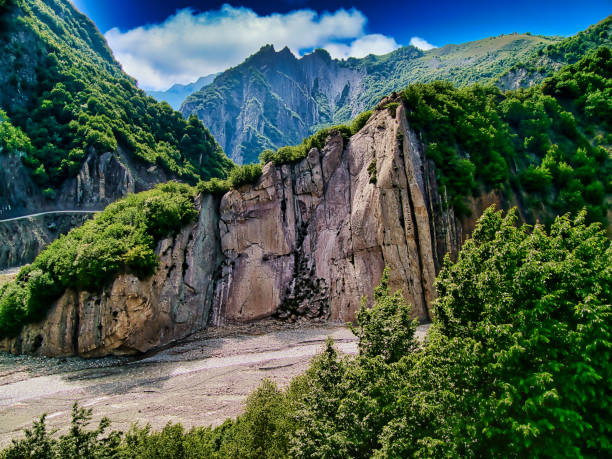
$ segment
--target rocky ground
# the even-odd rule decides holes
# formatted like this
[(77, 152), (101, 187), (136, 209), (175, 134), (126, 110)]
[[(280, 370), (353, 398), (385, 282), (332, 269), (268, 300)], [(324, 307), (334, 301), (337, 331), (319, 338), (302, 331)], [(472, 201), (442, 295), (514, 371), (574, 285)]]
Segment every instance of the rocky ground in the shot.
[[(32, 420), (47, 412), (49, 427), (64, 430), (69, 422), (71, 406), (74, 401), (93, 409), (95, 423), (104, 415), (110, 418), (114, 429), (127, 430), (132, 423), (150, 424), (158, 430), (168, 422), (180, 422), (186, 426), (218, 424), (229, 417), (234, 417), (242, 411), (245, 398), (265, 377), (270, 378), (282, 386), (288, 383), (292, 377), (304, 371), (312, 357), (321, 350), (327, 336), (331, 336), (341, 352), (351, 354), (357, 351), (356, 339), (347, 327), (336, 324), (285, 324), (269, 321), (248, 325), (218, 327), (194, 335), (176, 345), (139, 359), (117, 357), (85, 360), (78, 358), (54, 359), (0, 354), (0, 446), (4, 446), (13, 438), (22, 435), (22, 429), (31, 425)], [(423, 335), (427, 326), (420, 326), (419, 333)]]

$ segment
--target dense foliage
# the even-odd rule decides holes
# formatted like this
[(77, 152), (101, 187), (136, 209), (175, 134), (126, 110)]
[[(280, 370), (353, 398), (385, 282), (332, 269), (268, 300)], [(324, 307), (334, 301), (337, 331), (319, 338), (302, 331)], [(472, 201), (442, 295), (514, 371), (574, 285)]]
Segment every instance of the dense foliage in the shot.
[(24, 323), (40, 320), (54, 300), (68, 288), (88, 290), (97, 290), (120, 272), (131, 272), (142, 278), (152, 274), (157, 265), (155, 250), (156, 241), (178, 230), (197, 216), (194, 201), (195, 189), (183, 184), (169, 182), (148, 191), (131, 195), (108, 206), (102, 213), (54, 241), (40, 253), (33, 263), (22, 268), (15, 281), (0, 287), (0, 338), (17, 334)]
[(5, 112), (0, 109), (0, 154), (5, 153), (23, 152), (27, 153), (32, 151), (32, 146), (28, 137), (24, 134), (22, 130), (17, 127), (13, 126)]
[(557, 43), (549, 44), (538, 52), (539, 55), (543, 55), (555, 60), (567, 63), (575, 63), (591, 50), (603, 45), (612, 46), (612, 15), (602, 21), (575, 35)]
[[(295, 378), (284, 392), (267, 380), (249, 396), (244, 414), (215, 428), (196, 428), (187, 432), (179, 425), (168, 425), (160, 432), (151, 432), (149, 428), (134, 427), (119, 442), (113, 433), (107, 441), (92, 433), (98, 456), (81, 453), (81, 457), (135, 457), (218, 458), (345, 457), (609, 457), (612, 451), (612, 246), (599, 224), (586, 225), (584, 212), (573, 221), (567, 216), (557, 218), (548, 233), (543, 227), (518, 226), (514, 210), (506, 216), (489, 208), (453, 264), (448, 257), (436, 283), (439, 296), (434, 308), (434, 322), (422, 344), (415, 339), (416, 322), (410, 319), (410, 308), (400, 294), (389, 292), (387, 272), (375, 292), (373, 309), (361, 308), (354, 331), (360, 340), (358, 356), (340, 358), (330, 340), (305, 374)], [(59, 444), (36, 422), (34, 431), (4, 451), (5, 457), (17, 457), (18, 451), (38, 451), (46, 444)]]
[(338, 132), (344, 137), (345, 141), (350, 137), (355, 134), (367, 123), (373, 112), (370, 110), (360, 114), (348, 124), (335, 126), (321, 129), (311, 136), (303, 139), (302, 143), (294, 146), (285, 146), (280, 148), (276, 151), (270, 150), (265, 150), (260, 154), (259, 158), (262, 163), (272, 162), (277, 165), (292, 163), (297, 162), (305, 158), (310, 150), (314, 148), (322, 149), (328, 136), (333, 132)]
[[(494, 87), (474, 86), (459, 88), (443, 82), (411, 85), (402, 94), (407, 110), (407, 118), (422, 135), (427, 147), (427, 153), (436, 163), (439, 181), (446, 189), (451, 203), (460, 214), (467, 212), (464, 198), (484, 187), (525, 191), (526, 204), (536, 212), (551, 208), (558, 213), (581, 210), (586, 205), (590, 221), (605, 221), (607, 214), (606, 194), (612, 192), (612, 163), (610, 157), (612, 137), (612, 61), (610, 48), (602, 47), (575, 64), (568, 66), (538, 86), (525, 90), (502, 92)], [(550, 223), (551, 215), (540, 215)]]
[[(207, 129), (194, 116), (187, 120), (165, 103), (158, 103), (136, 87), (135, 81), (123, 73), (95, 26), (64, 0), (14, 0), (15, 7), (1, 16), (2, 28), (0, 42), (14, 73), (8, 80), (2, 103), (13, 123), (29, 137), (32, 147), (23, 158), (36, 182), (43, 188), (56, 187), (66, 178), (76, 174), (85, 158), (93, 150), (102, 153), (121, 147), (141, 161), (158, 165), (176, 177), (194, 183), (200, 178), (225, 177), (231, 164)], [(26, 49), (22, 43), (25, 35), (33, 46)], [(9, 98), (13, 94), (21, 94), (21, 98)]]

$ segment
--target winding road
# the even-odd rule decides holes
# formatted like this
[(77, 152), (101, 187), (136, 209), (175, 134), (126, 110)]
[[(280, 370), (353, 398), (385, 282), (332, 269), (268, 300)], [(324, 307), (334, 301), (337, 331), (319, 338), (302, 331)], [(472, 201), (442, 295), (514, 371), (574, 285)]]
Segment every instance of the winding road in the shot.
[(4, 219), (0, 219), (0, 223), (9, 222), (18, 220), (31, 218), (41, 216), (52, 214), (87, 214), (98, 213), (102, 210), (57, 210), (55, 211), (48, 211), (29, 214), (21, 216)]

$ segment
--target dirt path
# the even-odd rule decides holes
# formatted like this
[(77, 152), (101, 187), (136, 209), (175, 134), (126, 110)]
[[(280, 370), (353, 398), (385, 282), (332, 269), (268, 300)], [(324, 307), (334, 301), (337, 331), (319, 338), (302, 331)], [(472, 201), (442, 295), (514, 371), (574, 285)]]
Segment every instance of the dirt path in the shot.
[[(177, 345), (137, 361), (124, 358), (87, 359), (49, 359), (0, 355), (0, 446), (7, 444), (44, 412), (48, 414), (48, 424), (53, 428), (65, 428), (69, 422), (71, 405), (75, 400), (84, 406), (93, 408), (95, 423), (104, 415), (111, 419), (113, 428), (126, 431), (133, 422), (150, 423), (155, 430), (170, 422), (181, 422), (184, 426), (218, 424), (229, 417), (234, 417), (242, 411), (244, 398), (267, 376), (282, 386), (287, 384), (292, 377), (304, 371), (312, 357), (321, 350), (327, 336), (333, 337), (340, 352), (352, 354), (357, 350), (356, 338), (345, 326), (318, 324), (281, 326), (275, 323), (254, 326), (227, 327), (199, 333)], [(424, 334), (425, 328), (420, 326), (419, 333)]]

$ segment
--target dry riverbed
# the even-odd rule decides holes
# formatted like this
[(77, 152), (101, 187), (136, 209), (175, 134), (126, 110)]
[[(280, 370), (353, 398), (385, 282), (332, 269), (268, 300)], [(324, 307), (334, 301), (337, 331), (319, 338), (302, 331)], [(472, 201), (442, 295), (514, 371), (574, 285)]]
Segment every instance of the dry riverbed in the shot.
[[(47, 412), (48, 426), (64, 431), (69, 423), (71, 406), (74, 401), (93, 409), (94, 423), (104, 416), (111, 418), (113, 429), (126, 431), (132, 423), (151, 424), (154, 429), (160, 429), (168, 422), (180, 422), (186, 426), (217, 424), (241, 413), (246, 396), (266, 377), (284, 387), (293, 376), (305, 371), (311, 358), (322, 349), (328, 335), (333, 338), (339, 351), (353, 355), (357, 349), (356, 338), (347, 327), (336, 324), (281, 324), (271, 321), (248, 325), (219, 327), (198, 333), (179, 343), (156, 353), (137, 360), (128, 358), (109, 358), (85, 360), (80, 358), (52, 359), (37, 357), (18, 357), (0, 354), (0, 447), (10, 443), (10, 439), (22, 435), (22, 429), (31, 425), (32, 420)], [(420, 326), (418, 334), (423, 335), (427, 326)]]

